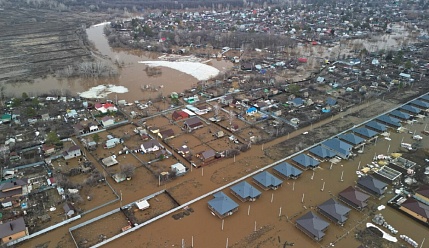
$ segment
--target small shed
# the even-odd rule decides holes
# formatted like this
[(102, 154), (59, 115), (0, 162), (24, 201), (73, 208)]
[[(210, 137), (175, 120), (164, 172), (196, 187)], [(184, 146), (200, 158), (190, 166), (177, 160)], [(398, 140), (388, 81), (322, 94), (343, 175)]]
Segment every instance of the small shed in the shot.
[(179, 176), (185, 174), (187, 172), (186, 168), (183, 164), (179, 163), (178, 163), (171, 165), (171, 169), (174, 173), (175, 171), (176, 176)]
[(75, 209), (73, 205), (69, 203), (65, 203), (63, 206), (64, 211), (68, 218), (69, 217), (70, 217), (74, 215), (75, 213)]
[(138, 200), (140, 201), (136, 201), (135, 203), (138, 209), (141, 210), (141, 211), (146, 209), (150, 207), (150, 205), (148, 201), (146, 200)]

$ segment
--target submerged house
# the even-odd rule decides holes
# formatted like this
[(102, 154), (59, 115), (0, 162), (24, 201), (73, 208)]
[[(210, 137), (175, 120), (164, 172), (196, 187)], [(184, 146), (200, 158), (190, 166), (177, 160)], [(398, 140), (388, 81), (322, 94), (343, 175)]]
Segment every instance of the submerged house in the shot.
[(323, 220), (311, 211), (296, 220), (296, 227), (307, 235), (313, 239), (317, 241), (321, 241), (325, 235), (325, 233), (329, 225), (329, 223)]
[(357, 186), (367, 192), (375, 196), (380, 197), (384, 194), (386, 190), (388, 185), (385, 183), (371, 176), (364, 176), (357, 179)]
[(240, 206), (229, 197), (221, 191), (214, 194), (214, 199), (213, 199), (208, 202), (208, 206), (212, 213), (222, 219), (233, 214), (234, 212), (238, 211), (238, 206)]
[(280, 176), (285, 179), (297, 179), (302, 173), (302, 171), (297, 168), (286, 162), (282, 162), (274, 167), (273, 169), (275, 174), (279, 175)]
[(250, 184), (245, 181), (243, 181), (231, 187), (231, 193), (243, 202), (250, 201), (254, 201), (260, 197), (261, 194), (262, 193)]
[(264, 171), (258, 174), (253, 177), (253, 181), (259, 186), (263, 189), (266, 190), (272, 189), (275, 190), (282, 185), (283, 181), (276, 177), (270, 173), (266, 171)]
[(368, 205), (368, 200), (371, 196), (358, 190), (351, 186), (348, 187), (339, 193), (338, 197), (341, 201), (358, 210), (362, 210), (364, 208)]
[(4, 221), (3, 222), (0, 226), (0, 237), (3, 245), (4, 244), (13, 241), (26, 236), (29, 235), (28, 229), (25, 223), (24, 217), (20, 217), (14, 220)]
[(351, 209), (343, 205), (331, 198), (318, 206), (317, 207), (318, 211), (324, 216), (328, 218), (330, 220), (340, 225), (344, 225), (344, 224), (348, 218), (349, 213)]
[(293, 162), (302, 168), (306, 170), (311, 169), (313, 169), (319, 166), (319, 161), (305, 154), (302, 153), (292, 158)]

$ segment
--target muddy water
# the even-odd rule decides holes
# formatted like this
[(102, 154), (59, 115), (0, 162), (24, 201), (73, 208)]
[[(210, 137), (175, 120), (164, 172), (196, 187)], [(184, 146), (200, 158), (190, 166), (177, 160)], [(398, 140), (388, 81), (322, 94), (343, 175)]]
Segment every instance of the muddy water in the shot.
[[(222, 190), (240, 205), (238, 212), (224, 220), (224, 226), (222, 231), (222, 220), (212, 215), (207, 207), (208, 197), (190, 206), (196, 211), (180, 220), (174, 220), (170, 216), (157, 221), (107, 245), (106, 247), (116, 247), (125, 244), (129, 247), (176, 247), (182, 245), (182, 238), (186, 248), (190, 247), (193, 239), (194, 247), (225, 247), (228, 241), (228, 247), (282, 247), (285, 241), (296, 243), (294, 247), (328, 247), (330, 243), (334, 243), (336, 247), (356, 247), (360, 244), (354, 238), (355, 229), (363, 229), (366, 222), (370, 222), (369, 211), (359, 212), (352, 209), (349, 219), (343, 227), (337, 226), (331, 223), (322, 242), (316, 243), (295, 228), (294, 223), (298, 217), (334, 196), (347, 187), (353, 185), (358, 178), (355, 172), (360, 162), (362, 166), (372, 162), (374, 154), (387, 154), (400, 151), (400, 142), (413, 143), (410, 133), (402, 133), (390, 132), (390, 141), (385, 139), (381, 136), (376, 143), (365, 146), (364, 153), (349, 161), (342, 161), (330, 167), (330, 163), (323, 163), (315, 172), (307, 171), (296, 181), (285, 181), (282, 187), (276, 191), (262, 191), (262, 197), (255, 202), (249, 203), (242, 203), (230, 194), (228, 189)], [(381, 211), (387, 222), (399, 230), (398, 234), (404, 234), (419, 242), (427, 235), (427, 228), (419, 224), (410, 218), (388, 207)], [(204, 176), (200, 174), (200, 170), (196, 170), (187, 175), (201, 182), (202, 191), (206, 192), (213, 187), (210, 176), (216, 171), (216, 166), (205, 167)], [(380, 200), (372, 197), (368, 203), (372, 208), (386, 203), (393, 195), (393, 189), (389, 186), (386, 196)], [(231, 173), (239, 172), (238, 164), (248, 160), (240, 156), (235, 164), (229, 160), (222, 161), (222, 166), (227, 165)], [(406, 125), (411, 132), (420, 133), (428, 122), (426, 118), (420, 124)], [(254, 146), (251, 154), (244, 154), (251, 160), (263, 156), (260, 147)], [(421, 143), (422, 147), (429, 147), (429, 137), (425, 137)], [(323, 183), (326, 183), (322, 192)], [(265, 164), (269, 163), (268, 158)]]
[[(124, 99), (131, 101), (156, 97), (160, 94), (166, 96), (173, 92), (181, 92), (194, 86), (198, 81), (193, 77), (187, 74), (172, 69), (166, 68), (161, 68), (161, 75), (154, 76), (150, 76), (145, 72), (146, 65), (136, 63), (139, 61), (156, 60), (161, 54), (138, 51), (128, 51), (117, 49), (111, 49), (108, 44), (107, 40), (103, 33), (103, 26), (94, 26), (87, 29), (88, 38), (95, 46), (99, 53), (95, 52), (94, 57), (102, 58), (110, 63), (117, 61), (121, 64), (120, 73), (117, 78), (105, 78), (89, 79), (85, 78), (61, 79), (53, 76), (49, 76), (45, 78), (36, 78), (32, 83), (24, 82), (20, 82), (7, 85), (5, 90), (7, 95), (14, 96), (21, 96), (22, 92), (26, 92), (30, 95), (38, 95), (51, 92), (54, 90), (64, 92), (68, 91), (73, 94), (87, 90), (92, 87), (102, 84), (110, 84), (126, 86), (130, 91), (127, 93), (117, 95), (118, 99)], [(212, 60), (208, 64), (213, 66), (221, 71), (225, 71), (231, 67), (232, 63), (225, 61)], [(141, 91), (141, 85), (150, 85), (158, 91)], [(116, 95), (112, 95), (107, 98), (114, 99)]]

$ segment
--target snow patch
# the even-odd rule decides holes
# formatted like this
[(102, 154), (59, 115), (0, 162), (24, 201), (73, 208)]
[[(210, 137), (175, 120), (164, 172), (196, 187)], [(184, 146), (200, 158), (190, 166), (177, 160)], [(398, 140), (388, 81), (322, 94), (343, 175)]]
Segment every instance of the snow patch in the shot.
[(137, 63), (146, 64), (152, 67), (161, 67), (159, 66), (171, 68), (190, 75), (201, 81), (203, 80), (207, 80), (218, 75), (219, 74), (219, 70), (211, 66), (202, 63), (196, 62), (189, 62), (179, 61), (181, 62), (173, 61), (175, 62), (167, 61), (140, 61)]
[(387, 240), (392, 242), (396, 242), (398, 241), (396, 237), (392, 236), (389, 234), (383, 231), (383, 230), (371, 223), (367, 223), (366, 226), (369, 227), (374, 227), (381, 231), (383, 234), (383, 238)]
[(109, 85), (99, 85), (91, 88), (87, 91), (79, 93), (79, 96), (83, 98), (103, 98), (107, 97), (108, 94), (113, 93), (124, 93), (129, 92), (127, 88), (123, 86)]

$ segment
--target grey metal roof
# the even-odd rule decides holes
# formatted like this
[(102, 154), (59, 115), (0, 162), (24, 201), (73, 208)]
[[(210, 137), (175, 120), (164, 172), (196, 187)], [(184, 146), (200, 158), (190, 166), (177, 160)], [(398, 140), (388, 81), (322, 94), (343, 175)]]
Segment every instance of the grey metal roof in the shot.
[(283, 162), (273, 168), (276, 171), (282, 175), (286, 177), (297, 177), (302, 174), (302, 171), (297, 168), (286, 162)]
[(317, 145), (319, 146), (313, 147), (313, 148), (309, 150), (309, 152), (321, 158), (331, 158), (335, 157), (336, 154), (332, 151), (326, 148), (321, 146), (322, 145)]
[(399, 110), (394, 110), (388, 113), (388, 114), (394, 117), (407, 120), (411, 118), (411, 116), (409, 114), (402, 112)]
[(348, 218), (347, 216), (351, 209), (343, 205), (331, 198), (318, 206), (318, 208), (335, 220), (340, 223), (344, 223)]
[(355, 133), (365, 137), (370, 138), (374, 137), (379, 134), (378, 133), (372, 130), (365, 127), (357, 127), (359, 128), (354, 128), (352, 131)]
[(243, 181), (231, 187), (231, 190), (235, 193), (242, 198), (255, 198), (261, 195), (261, 192), (254, 187), (250, 184), (245, 181)]
[(371, 191), (371, 193), (377, 193), (375, 194), (380, 195), (384, 194), (385, 189), (387, 185), (387, 184), (371, 176), (366, 176), (358, 178), (357, 184), (363, 188)]
[(300, 165), (304, 166), (305, 167), (317, 167), (319, 164), (319, 162), (313, 158), (305, 154), (302, 153), (292, 158), (292, 160)]
[(405, 105), (403, 106), (399, 109), (403, 110), (413, 113), (417, 114), (421, 112), (421, 109), (410, 105)]
[(318, 239), (320, 240), (325, 235), (324, 231), (329, 225), (329, 223), (323, 220), (312, 212), (310, 211), (298, 219), (297, 219), (296, 223), (301, 227), (307, 231), (312, 234)]
[(218, 214), (223, 215), (233, 210), (239, 206), (239, 205), (221, 191), (214, 194), (214, 199), (210, 200), (207, 204), (218, 213)]
[(351, 144), (356, 145), (363, 143), (366, 140), (352, 133), (347, 133), (339, 136), (339, 139)]
[(0, 238), (2, 238), (7, 237), (12, 235), (26, 230), (26, 225), (23, 217), (21, 217), (19, 218), (14, 220), (8, 221), (4, 221), (4, 223), (0, 224)]
[(401, 126), (400, 121), (399, 119), (386, 115), (383, 115), (376, 118), (376, 122), (377, 121), (388, 124), (388, 125), (396, 127), (400, 127)]
[(371, 121), (365, 124), (366, 127), (373, 129), (379, 132), (383, 132), (387, 130), (387, 127), (384, 125), (380, 123), (373, 120), (374, 121)]
[(264, 171), (254, 176), (253, 179), (265, 187), (276, 187), (281, 185), (283, 181), (276, 177), (270, 173), (266, 171)]
[(322, 142), (322, 146), (324, 146), (329, 149), (333, 151), (339, 156), (342, 158), (348, 158), (348, 157), (350, 154), (353, 147), (353, 146), (340, 140), (336, 138), (333, 138)]

